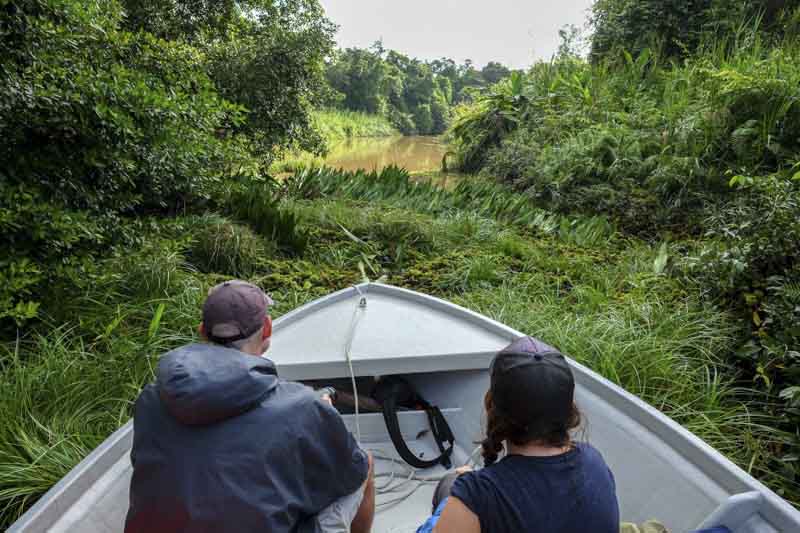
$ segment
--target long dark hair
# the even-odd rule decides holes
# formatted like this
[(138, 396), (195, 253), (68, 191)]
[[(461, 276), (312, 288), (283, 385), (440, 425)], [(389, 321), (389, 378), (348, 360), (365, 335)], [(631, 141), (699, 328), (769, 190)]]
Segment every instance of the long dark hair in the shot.
[(487, 419), (486, 438), (481, 442), (484, 465), (489, 466), (496, 462), (499, 454), (503, 449), (504, 440), (520, 447), (533, 441), (557, 448), (566, 446), (572, 442), (570, 433), (581, 425), (581, 414), (576, 404), (573, 402), (571, 411), (565, 419), (554, 421), (528, 420), (524, 425), (514, 420), (495, 406), (492, 400), (492, 393), (491, 388), (486, 394), (484, 401)]

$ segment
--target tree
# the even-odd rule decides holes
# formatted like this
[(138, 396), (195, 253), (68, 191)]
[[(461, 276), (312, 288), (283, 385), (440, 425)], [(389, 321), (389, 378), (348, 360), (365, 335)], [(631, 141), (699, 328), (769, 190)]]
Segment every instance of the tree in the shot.
[(751, 2), (736, 0), (599, 0), (593, 5), (591, 22), (594, 28), (591, 55), (596, 59), (621, 48), (635, 56), (645, 48), (658, 48), (669, 57), (682, 57), (696, 49), (705, 36), (729, 35), (742, 24), (763, 15), (763, 27), (778, 30), (770, 24), (779, 18), (784, 9), (796, 9), (795, 3), (784, 0), (758, 0)]
[[(346, 109), (384, 114), (403, 134), (442, 134), (450, 124), (452, 114), (451, 107), (464, 100), (467, 88), (484, 88), (488, 83), (482, 72), (474, 68), (468, 59), (464, 65), (458, 65), (451, 59), (443, 58), (428, 62), (413, 58), (393, 50), (386, 50), (379, 40), (368, 50), (350, 48), (337, 54), (327, 67), (326, 76), (331, 88), (342, 96), (337, 99), (338, 105)], [(483, 69), (490, 81), (501, 80), (509, 75), (510, 70), (497, 62), (491, 62)]]
[(202, 32), (217, 34), (224, 33), (233, 21), (240, 16), (242, 11), (258, 6), (259, 1), (213, 0), (121, 0), (125, 12), (124, 27), (133, 31), (144, 31), (168, 40), (182, 39), (193, 40), (199, 37)]
[(503, 65), (497, 62), (490, 61), (481, 71), (481, 75), (483, 79), (487, 84), (492, 85), (507, 77), (511, 74), (511, 70)]
[(207, 55), (206, 71), (213, 79), (219, 92), (228, 100), (247, 107), (249, 119), (237, 127), (237, 132), (247, 133), (254, 141), (253, 145), (265, 158), (293, 144), (311, 151), (321, 150), (323, 140), (311, 129), (310, 114), (313, 105), (321, 103), (325, 92), (319, 89), (325, 86), (323, 60), (333, 52), (335, 26), (327, 19), (318, 0), (122, 0), (125, 8), (124, 26), (134, 31), (145, 31), (165, 39), (187, 41)]
[(355, 48), (349, 48), (339, 54), (336, 59), (326, 70), (327, 82), (336, 90), (343, 94), (342, 106), (347, 109), (376, 114), (385, 113), (387, 94), (390, 90), (391, 83), (389, 70), (381, 57), (372, 51)]
[(216, 12), (210, 2), (127, 2), (128, 7), (152, 5), (167, 10), (198, 7), (182, 29), (149, 13), (134, 24), (117, 0), (9, 0), (0, 4), (0, 197), (0, 246), (8, 251), (0, 260), (0, 327), (33, 319), (44, 290), (56, 290), (61, 279), (82, 276), (100, 253), (136, 238), (135, 219), (143, 215), (168, 215), (178, 210), (203, 209), (259, 170), (275, 151), (294, 142), (313, 149), (322, 141), (310, 134), (309, 115), (323, 77), (323, 59), (333, 48), (333, 27), (315, 0), (286, 0), (221, 3)]
[(311, 127), (311, 112), (314, 106), (321, 103), (323, 94), (320, 88), (325, 85), (324, 59), (333, 51), (335, 26), (325, 17), (318, 0), (263, 1), (232, 23), (229, 31), (205, 44), (208, 60), (208, 73), (215, 82), (218, 92), (228, 100), (247, 108), (247, 119), (234, 129), (238, 133), (246, 133), (253, 141), (260, 154), (267, 156), (293, 145), (309, 151), (318, 152), (322, 147), (322, 140)]

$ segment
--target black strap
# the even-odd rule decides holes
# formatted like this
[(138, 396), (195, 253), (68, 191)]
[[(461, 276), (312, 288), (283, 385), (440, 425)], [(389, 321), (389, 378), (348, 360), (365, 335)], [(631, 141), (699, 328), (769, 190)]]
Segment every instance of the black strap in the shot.
[[(424, 460), (418, 457), (409, 449), (402, 436), (398, 418), (398, 400), (409, 396), (410, 384), (400, 379), (387, 382), (381, 396), (383, 407), (383, 414), (389, 435), (396, 450), (403, 460), (413, 467), (423, 469), (433, 467), (441, 464), (449, 469), (452, 465), (450, 458), (452, 454), (454, 443), (454, 436), (444, 416), (439, 408), (429, 404), (411, 389), (412, 400), (423, 407), (427, 414), (432, 433), (441, 452), (438, 457), (428, 460)], [(446, 442), (448, 447), (443, 447)]]

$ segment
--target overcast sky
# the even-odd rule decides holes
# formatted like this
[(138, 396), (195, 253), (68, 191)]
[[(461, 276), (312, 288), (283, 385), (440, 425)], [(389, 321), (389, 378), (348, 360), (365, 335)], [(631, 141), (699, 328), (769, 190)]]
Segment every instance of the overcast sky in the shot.
[(433, 59), (445, 56), (460, 62), (470, 58), (479, 67), (493, 59), (513, 68), (527, 67), (535, 59), (549, 58), (556, 50), (559, 42), (558, 29), (567, 24), (574, 24), (583, 28), (591, 0), (320, 0), (331, 20), (339, 25), (337, 40), (341, 47), (367, 47), (382, 37), (385, 47), (422, 59)]

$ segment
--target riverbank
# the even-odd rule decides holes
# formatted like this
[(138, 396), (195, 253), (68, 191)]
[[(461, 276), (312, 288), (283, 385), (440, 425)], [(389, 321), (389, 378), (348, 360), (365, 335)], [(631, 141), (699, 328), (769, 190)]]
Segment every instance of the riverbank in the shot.
[(525, 200), (496, 184), (466, 179), (448, 192), (410, 179), (405, 173), (391, 168), (379, 176), (308, 171), (284, 182), (281, 194), (255, 188), (249, 193), (254, 208), (243, 210), (236, 200), (216, 214), (147, 220), (142, 226), (140, 245), (105, 260), (70, 293), (45, 309), (45, 325), (0, 348), (0, 414), (7, 423), (0, 427), (0, 505), (5, 526), (130, 416), (131, 405), (141, 387), (153, 378), (153, 369), (160, 353), (195, 339), (200, 306), (209, 287), (230, 276), (250, 279), (273, 294), (276, 317), (315, 298), (363, 280), (364, 276), (445, 298), (545, 340), (657, 407), (795, 503), (799, 489), (767, 466), (770, 453), (788, 437), (764, 425), (760, 408), (727, 379), (727, 365), (718, 357), (735, 343), (730, 317), (700, 300), (699, 292), (664, 274), (662, 246), (624, 237), (595, 219), (561, 218), (530, 206)]
[(327, 151), (326, 155), (321, 155), (300, 151), (291, 151), (286, 153), (278, 160), (273, 162), (269, 168), (272, 175), (284, 175), (294, 172), (303, 168), (323, 166), (328, 159), (337, 157), (352, 150), (347, 146), (365, 139), (371, 139), (379, 143), (385, 144), (390, 139), (401, 137), (400, 132), (392, 126), (388, 119), (382, 116), (353, 111), (332, 109), (321, 109), (313, 112), (312, 121), (315, 129), (324, 139)]
[[(737, 344), (719, 355), (731, 365), (731, 376), (772, 414), (768, 426), (796, 437), (773, 450), (775, 470), (800, 483), (800, 221), (800, 26), (761, 27), (757, 21), (741, 25), (736, 32), (705, 36), (679, 60), (662, 47), (641, 49), (637, 54), (625, 46), (589, 60), (568, 53), (511, 76), (460, 109), (450, 133), (454, 165), (464, 171), (492, 176), (551, 212), (603, 216), (628, 235), (670, 243), (679, 253), (663, 267), (672, 276), (689, 281), (708, 303), (735, 316)], [(778, 27), (786, 29), (788, 34), (769, 35)], [(614, 3), (597, 2), (600, 12)], [(616, 16), (598, 17), (598, 21), (616, 20)], [(791, 16), (800, 18), (800, 11), (792, 7)], [(612, 34), (632, 36), (615, 28)]]
[(446, 146), (439, 137), (421, 136), (394, 136), (392, 137), (378, 137), (350, 138), (330, 143), (328, 153), (323, 156), (315, 156), (306, 153), (293, 155), (278, 162), (272, 168), (275, 173), (288, 174), (307, 168), (319, 168), (325, 166), (342, 169), (348, 171), (382, 169), (389, 166), (395, 166), (403, 168), (414, 174), (419, 173), (439, 173), (447, 150)]
[(332, 109), (316, 110), (312, 116), (314, 126), (327, 142), (332, 143), (350, 139), (369, 137), (389, 137), (401, 135), (399, 131), (391, 125), (388, 119), (382, 116), (353, 111)]

